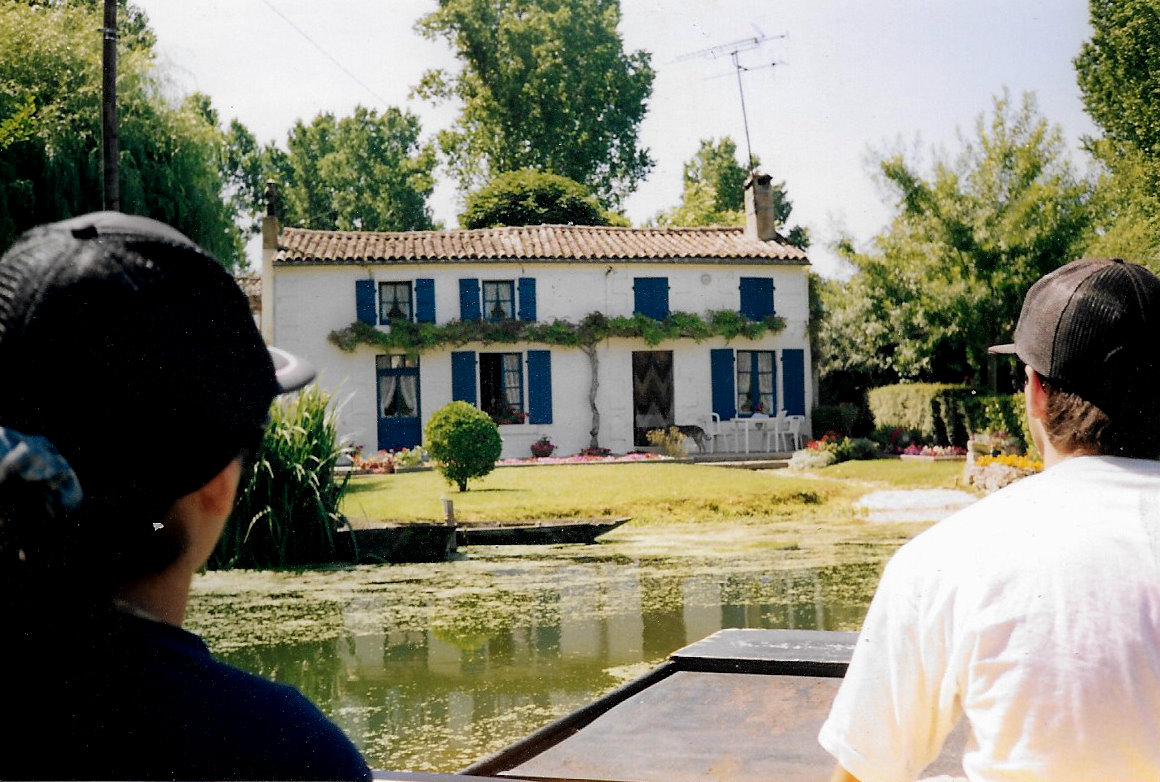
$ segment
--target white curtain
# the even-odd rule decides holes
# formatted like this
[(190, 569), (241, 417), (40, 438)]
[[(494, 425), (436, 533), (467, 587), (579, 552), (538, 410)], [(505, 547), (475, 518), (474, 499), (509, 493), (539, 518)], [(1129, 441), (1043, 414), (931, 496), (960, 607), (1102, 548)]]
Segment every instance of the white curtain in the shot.
[(417, 378), (413, 376), (405, 376), (400, 378), (399, 389), (405, 410), (399, 409), (399, 415), (403, 417), (415, 417), (417, 408)]
[(382, 375), (380, 378), (380, 401), (382, 408), (382, 417), (391, 417), (389, 411), (396, 392), (398, 378), (393, 375)]
[(517, 411), (522, 410), (522, 403), (520, 383), (520, 354), (503, 354), (503, 380), (505, 400), (511, 409)]

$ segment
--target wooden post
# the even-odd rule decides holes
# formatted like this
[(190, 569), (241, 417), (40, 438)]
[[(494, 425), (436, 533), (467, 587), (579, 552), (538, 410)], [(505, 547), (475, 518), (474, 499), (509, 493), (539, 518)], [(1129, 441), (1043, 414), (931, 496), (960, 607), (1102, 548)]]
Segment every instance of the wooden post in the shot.
[(117, 15), (116, 0), (104, 0), (104, 15), (102, 59), (102, 108), (103, 208), (107, 210), (120, 210), (119, 194), (118, 137), (116, 103), (116, 69)]

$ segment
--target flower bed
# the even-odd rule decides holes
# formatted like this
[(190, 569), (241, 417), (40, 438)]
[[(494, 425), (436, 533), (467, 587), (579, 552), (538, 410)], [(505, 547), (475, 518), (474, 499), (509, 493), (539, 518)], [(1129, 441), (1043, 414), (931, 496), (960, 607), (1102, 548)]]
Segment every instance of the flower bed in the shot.
[(502, 459), (497, 462), (497, 466), (516, 466), (539, 465), (597, 463), (612, 463), (669, 460), (669, 457), (654, 453), (635, 452), (621, 455), (591, 455), (581, 454), (559, 457), (539, 457)]
[(933, 461), (954, 461), (966, 459), (966, 449), (956, 446), (926, 446), (910, 445), (901, 452), (900, 457), (904, 460)]

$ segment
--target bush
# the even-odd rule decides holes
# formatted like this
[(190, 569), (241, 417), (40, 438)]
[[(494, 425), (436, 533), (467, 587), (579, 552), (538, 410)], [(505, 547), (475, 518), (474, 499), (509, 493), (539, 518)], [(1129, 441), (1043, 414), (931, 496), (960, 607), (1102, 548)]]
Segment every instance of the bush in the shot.
[(923, 445), (921, 434), (915, 430), (909, 430), (899, 426), (890, 427), (888, 426), (875, 428), (870, 435), (870, 439), (877, 444), (880, 451), (890, 454), (901, 454), (909, 445)]
[(455, 401), (435, 412), (429, 420), (425, 430), (426, 447), (432, 459), (438, 462), (438, 468), (448, 482), (456, 484), (460, 491), (467, 491), (468, 479), (483, 477), (493, 470), (502, 450), (502, 442), (496, 425), (488, 415), (468, 403)]
[(814, 431), (826, 432), (831, 431), (847, 437), (863, 436), (869, 433), (872, 427), (872, 420), (869, 410), (863, 406), (850, 403), (843, 403), (835, 405), (819, 405), (814, 407), (811, 412), (811, 420)]
[(964, 445), (968, 438), (969, 427), (966, 414), (966, 405), (976, 392), (962, 385), (915, 383), (880, 387), (868, 391), (868, 402), (876, 427), (900, 427), (907, 430), (916, 430), (925, 441), (940, 445)]
[(277, 401), (271, 408), (271, 420), (252, 468), (244, 477), (238, 500), (207, 566), (212, 569), (285, 567), (336, 561), (334, 532), (340, 517), (337, 509), (348, 479), (335, 480), (335, 465), (345, 451), (336, 433), (330, 395), (312, 385), (297, 394)]
[(665, 454), (673, 458), (683, 458), (688, 455), (684, 447), (685, 436), (677, 426), (672, 426), (667, 429), (654, 429), (646, 431), (646, 438), (651, 445), (660, 447)]
[(870, 460), (878, 458), (879, 450), (877, 446), (872, 440), (865, 438), (855, 438), (849, 440), (849, 459), (856, 460)]

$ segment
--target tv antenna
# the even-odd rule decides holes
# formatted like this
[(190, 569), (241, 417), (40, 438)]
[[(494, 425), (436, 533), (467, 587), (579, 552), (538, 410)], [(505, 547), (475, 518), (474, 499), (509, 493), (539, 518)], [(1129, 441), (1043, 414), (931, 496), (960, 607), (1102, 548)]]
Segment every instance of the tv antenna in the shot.
[(746, 72), (771, 68), (784, 63), (777, 61), (753, 67), (743, 65), (739, 57), (742, 52), (756, 50), (769, 41), (787, 38), (787, 33), (774, 36), (767, 36), (758, 29), (756, 35), (681, 55), (675, 61), (680, 62), (695, 59), (715, 59), (726, 56), (730, 57), (737, 78), (746, 144), (747, 158), (747, 167), (752, 172), (755, 168), (754, 164), (743, 85), (742, 74)]

